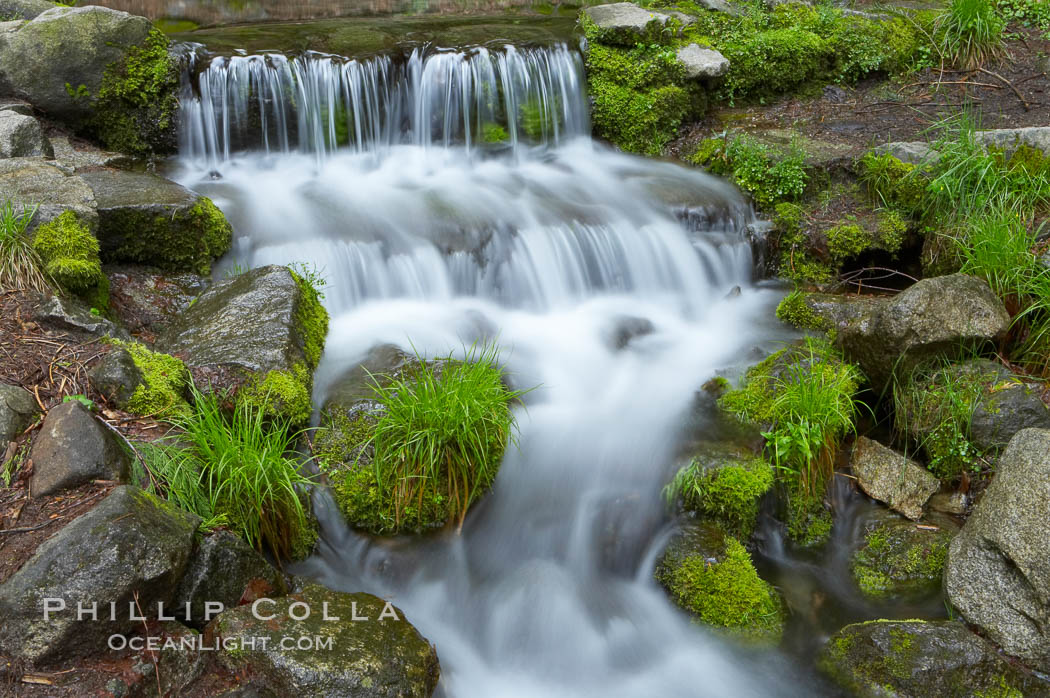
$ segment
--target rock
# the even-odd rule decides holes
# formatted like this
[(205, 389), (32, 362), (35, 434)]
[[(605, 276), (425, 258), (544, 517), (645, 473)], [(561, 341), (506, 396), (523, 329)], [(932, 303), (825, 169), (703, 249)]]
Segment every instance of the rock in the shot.
[[(249, 605), (224, 611), (208, 628), (211, 633), (235, 644), (239, 638), (271, 638), (265, 649), (250, 651), (222, 651), (219, 661), (238, 674), (246, 670), (263, 679), (266, 686), (278, 694), (308, 698), (381, 698), (399, 696), (423, 698), (432, 695), (441, 671), (435, 650), (406, 619), (400, 610), (376, 597), (363, 593), (350, 594), (333, 591), (312, 583), (299, 593), (260, 604), (257, 616), (275, 614), (274, 620), (258, 619)], [(281, 637), (307, 637), (330, 642), (329, 648), (283, 650), (278, 646)], [(311, 614), (304, 620), (294, 620), (290, 613), (301, 614), (308, 608)], [(328, 617), (340, 620), (322, 620), (326, 610)], [(369, 619), (353, 621), (354, 617)]]
[[(183, 641), (194, 647), (201, 645), (196, 632), (176, 622), (168, 621), (160, 624), (156, 630), (151, 630), (151, 636), (156, 638), (160, 648), (152, 653), (147, 649), (130, 658), (131, 668), (118, 679), (127, 689), (127, 698), (155, 698), (159, 696), (179, 696), (188, 694), (187, 688), (200, 677), (207, 667), (209, 654), (193, 649), (183, 649)], [(110, 694), (116, 692), (109, 688)]]
[(30, 393), (19, 386), (0, 383), (0, 450), (5, 449), (8, 442), (12, 441), (24, 431), (33, 421), (40, 411), (36, 402)]
[(127, 340), (129, 337), (126, 332), (101, 315), (93, 313), (81, 303), (70, 298), (51, 296), (42, 299), (34, 309), (34, 321), (53, 329), (80, 332), (96, 337), (107, 336), (117, 339)]
[(1037, 392), (1028, 385), (1018, 380), (1007, 378), (994, 385), (986, 386), (971, 416), (970, 437), (974, 444), (985, 451), (1001, 451), (1017, 432), (1027, 428), (1050, 429), (1050, 410)]
[(119, 409), (125, 409), (137, 388), (145, 382), (142, 371), (136, 366), (131, 355), (126, 349), (116, 348), (104, 356), (88, 373), (92, 386), (101, 394), (111, 401)]
[(623, 316), (616, 318), (615, 325), (609, 335), (608, 342), (615, 351), (622, 351), (635, 339), (652, 334), (655, 330), (655, 326), (648, 318), (632, 316)]
[(888, 505), (912, 520), (917, 520), (922, 517), (924, 504), (939, 488), (939, 480), (925, 468), (914, 461), (868, 438), (858, 437), (849, 464), (862, 490), (871, 497)]
[(106, 68), (124, 57), (127, 48), (143, 43), (149, 35), (151, 24), (146, 18), (97, 6), (80, 7), (53, 7), (41, 13), (23, 26), (0, 53), (0, 65), (15, 93), (53, 117), (75, 123), (90, 118), (93, 114), (91, 97), (98, 94)]
[(79, 401), (72, 400), (50, 409), (32, 446), (31, 455), (34, 467), (29, 489), (34, 496), (45, 496), (95, 480), (121, 481), (129, 475), (129, 459), (115, 439)]
[(597, 26), (603, 42), (632, 46), (655, 31), (658, 33), (666, 24), (671, 19), (669, 15), (644, 9), (632, 3), (624, 2), (590, 7), (583, 10), (583, 14)]
[(370, 400), (376, 396), (372, 388), (373, 382), (372, 376), (400, 375), (405, 368), (417, 363), (417, 359), (393, 344), (382, 344), (371, 348), (363, 359), (334, 380), (327, 390), (327, 395), (323, 408), (324, 412), (333, 409), (345, 409), (362, 400)]
[(865, 331), (861, 329), (871, 323), (874, 316), (889, 299), (882, 297), (814, 293), (806, 293), (802, 298), (811, 315), (819, 321), (809, 324), (817, 324), (821, 328), (836, 331), (849, 330), (854, 324), (859, 328), (851, 331)]
[(55, 4), (46, 0), (0, 0), (0, 19), (4, 19), (19, 18), (23, 20), (29, 20), (33, 19), (42, 13), (55, 7)]
[(152, 268), (132, 266), (107, 266), (104, 270), (110, 282), (110, 310), (125, 328), (135, 336), (145, 341), (152, 342), (161, 334), (178, 314), (186, 310), (197, 296), (205, 290), (207, 282), (203, 277), (190, 273), (164, 273)]
[(936, 159), (936, 152), (932, 150), (930, 144), (926, 142), (892, 142), (874, 147), (872, 151), (878, 155), (888, 154), (907, 164), (919, 165)]
[[(28, 116), (34, 116), (34, 111), (32, 105), (27, 102), (8, 97), (0, 97), (0, 112), (8, 111), (17, 114)], [(8, 23), (11, 24), (21, 24), (19, 23)]]
[(53, 150), (36, 119), (32, 117), (6, 110), (0, 112), (0, 158), (44, 156), (53, 156)]
[(1004, 150), (1009, 156), (1020, 144), (1043, 151), (1046, 155), (1050, 155), (1050, 125), (1042, 127), (1033, 127), (979, 131), (975, 135), (978, 141), (987, 146), (993, 146)]
[[(72, 521), (41, 545), (28, 561), (0, 587), (0, 649), (15, 658), (39, 664), (54, 664), (105, 651), (109, 636), (141, 630), (142, 621), (132, 619), (136, 601), (147, 616), (154, 617), (161, 602), (169, 609), (174, 591), (188, 560), (199, 519), (137, 488), (125, 485), (117, 488), (91, 510)], [(84, 609), (99, 608), (98, 620), (77, 620), (78, 603)], [(50, 608), (57, 608), (64, 601), (64, 609), (43, 615), (44, 599), (51, 599)], [(110, 603), (115, 603), (115, 620), (109, 620)]]
[(950, 517), (933, 513), (919, 525), (886, 510), (876, 510), (863, 524), (864, 537), (858, 549), (854, 551), (851, 563), (852, 576), (862, 592), (871, 597), (877, 598), (906, 596), (913, 597), (936, 593), (940, 587), (949, 543), (960, 528)]
[[(175, 606), (182, 622), (202, 630), (209, 620), (205, 616), (205, 602), (217, 602), (228, 608), (236, 607), (251, 584), (255, 597), (270, 595), (279, 588), (280, 582), (277, 571), (254, 549), (239, 536), (229, 531), (218, 531), (204, 537), (195, 548), (175, 595)], [(184, 614), (188, 603), (190, 614)]]
[(951, 355), (981, 347), (1001, 337), (1009, 327), (1010, 317), (1002, 303), (983, 280), (962, 274), (954, 274), (949, 276), (923, 279), (891, 299), (877, 306), (870, 316), (852, 322), (836, 332), (836, 343), (842, 347), (850, 360), (859, 364), (877, 392), (885, 386), (896, 371), (901, 376), (923, 360), (934, 356)]
[(98, 208), (100, 253), (103, 262), (151, 264), (165, 270), (194, 272), (207, 275), (212, 261), (228, 251), (232, 238), (232, 229), (222, 214), (208, 198), (200, 196), (175, 183), (153, 174), (111, 170), (98, 170), (80, 175), (92, 191)]
[(939, 493), (930, 498), (929, 503), (929, 510), (957, 516), (961, 516), (966, 514), (969, 506), (969, 498), (966, 493), (960, 492), (952, 492), (948, 493)]
[(978, 626), (1007, 653), (1018, 657), (1044, 672), (1050, 671), (1050, 557), (1047, 553), (1047, 542), (1050, 538), (1050, 430), (1025, 429), (1015, 435), (1000, 458), (995, 476), (960, 533), (950, 546), (945, 580), (948, 599), (968, 622)]
[(87, 226), (94, 228), (97, 222), (93, 192), (81, 179), (63, 171), (55, 164), (39, 158), (10, 158), (0, 160), (0, 190), (5, 198), (21, 206), (38, 206), (37, 213), (33, 221), (34, 226), (48, 222), (68, 209), (74, 211)]
[(183, 313), (178, 317), (157, 341), (161, 350), (183, 359), (199, 379), (198, 384), (231, 389), (251, 399), (253, 395), (275, 412), (298, 424), (306, 423), (311, 413), (312, 374), (320, 358), (327, 332), (328, 317), (313, 291), (299, 282), (289, 269), (277, 265), (254, 269), (232, 279), (218, 283), (207, 290)]
[(719, 52), (715, 50), (701, 47), (697, 44), (691, 43), (678, 49), (676, 53), (677, 58), (685, 66), (686, 77), (690, 79), (713, 78), (721, 77), (727, 73), (730, 67), (729, 61)]
[(864, 698), (923, 698), (930, 696), (1024, 696), (1048, 695), (1038, 680), (1026, 675), (998, 656), (992, 645), (970, 631), (961, 622), (949, 621), (928, 622), (919, 620), (896, 621), (876, 620), (847, 626), (831, 637), (818, 657), (817, 667), (852, 695)]
[(134, 160), (125, 154), (106, 151), (84, 142), (74, 144), (68, 136), (57, 135), (50, 138), (55, 160), (64, 167), (75, 172), (82, 169), (105, 167), (131, 167)]

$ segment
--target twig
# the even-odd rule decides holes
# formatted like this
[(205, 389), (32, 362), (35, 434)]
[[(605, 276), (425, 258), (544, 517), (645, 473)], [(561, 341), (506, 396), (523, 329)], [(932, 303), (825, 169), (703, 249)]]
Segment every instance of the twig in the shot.
[(63, 517), (59, 516), (43, 523), (32, 527), (26, 527), (6, 529), (0, 529), (0, 535), (30, 532), (41, 529), (61, 519)]
[[(155, 651), (147, 647), (147, 651), (154, 666), (157, 683), (158, 692), (158, 696), (163, 696), (164, 692), (162, 688), (161, 680), (159, 672), (159, 663), (157, 655)], [(145, 617), (139, 602), (139, 593), (136, 589), (133, 594), (136, 607), (138, 609), (145, 633), (148, 637), (149, 632), (149, 628), (146, 622)]]
[(109, 430), (120, 438), (131, 451), (144, 468), (150, 479), (151, 485), (155, 490), (159, 488), (156, 478), (140, 453), (124, 435), (113, 426), (104, 420), (100, 418), (97, 420)]
[(995, 72), (982, 68), (978, 68), (979, 71), (997, 78), (1009, 86), (1021, 102), (1026, 111), (1030, 111), (1030, 106), (1016, 87), (1007, 79)]

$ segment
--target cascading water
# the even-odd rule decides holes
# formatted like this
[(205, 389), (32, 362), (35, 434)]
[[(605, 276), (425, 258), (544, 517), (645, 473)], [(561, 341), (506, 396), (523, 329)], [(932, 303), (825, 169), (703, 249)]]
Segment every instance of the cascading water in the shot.
[[(704, 173), (613, 152), (588, 140), (581, 59), (569, 48), (508, 49), (413, 53), (402, 63), (385, 57), (359, 62), (317, 55), (217, 58), (188, 73), (183, 101), (181, 181), (211, 196), (228, 215), (237, 233), (231, 260), (244, 265), (304, 262), (324, 270), (332, 325), (316, 384), (317, 402), (377, 344), (394, 344), (434, 356), (497, 336), (509, 374), (518, 387), (537, 386), (517, 415), (521, 445), (508, 451), (493, 491), (470, 515), (461, 535), (395, 543), (373, 541), (346, 529), (323, 497), (319, 502), (325, 532), (321, 552), (298, 569), (336, 588), (369, 591), (393, 600), (439, 651), (445, 696), (755, 696), (807, 694), (779, 655), (737, 656), (677, 611), (650, 577), (667, 525), (660, 489), (670, 476), (696, 389), (718, 370), (738, 365), (752, 348), (778, 339), (769, 322), (778, 293), (751, 284), (751, 253), (744, 233), (750, 210), (734, 188)], [(507, 137), (499, 144), (477, 136), (486, 131)]]

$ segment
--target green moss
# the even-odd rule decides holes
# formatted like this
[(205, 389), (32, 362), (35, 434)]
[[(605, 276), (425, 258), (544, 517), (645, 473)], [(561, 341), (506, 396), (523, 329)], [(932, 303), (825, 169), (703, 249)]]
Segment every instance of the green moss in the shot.
[(746, 462), (731, 462), (720, 467), (704, 468), (695, 461), (677, 475), (673, 483), (673, 490), (682, 497), (683, 508), (720, 522), (733, 534), (745, 539), (750, 537), (756, 524), (759, 511), (759, 503), (763, 495), (771, 489), (774, 480), (771, 466), (762, 459), (753, 459)]
[(945, 567), (950, 536), (942, 531), (934, 532), (918, 531), (907, 522), (890, 521), (868, 529), (863, 546), (853, 555), (851, 570), (858, 587), (867, 595), (876, 598), (933, 592), (938, 588)]
[(137, 156), (173, 152), (175, 147), (174, 129), (177, 107), (178, 73), (176, 62), (168, 55), (168, 40), (162, 32), (154, 28), (142, 45), (129, 47), (122, 59), (107, 67), (94, 103), (93, 130), (107, 147)]
[(777, 204), (774, 208), (774, 215), (772, 220), (777, 231), (784, 234), (794, 234), (800, 231), (802, 222), (804, 215), (804, 210), (798, 204), (787, 202), (783, 202)]
[(185, 397), (190, 381), (189, 373), (184, 363), (178, 358), (162, 353), (154, 352), (137, 342), (126, 342), (118, 340), (110, 340), (112, 344), (127, 350), (136, 366), (142, 374), (144, 382), (136, 388), (130, 399), (126, 408), (128, 412), (139, 415), (160, 415), (170, 417), (174, 415), (186, 415), (190, 409)]
[(797, 144), (784, 148), (773, 147), (762, 143), (747, 134), (741, 134), (730, 140), (710, 139), (701, 142), (698, 149), (686, 159), (717, 174), (730, 176), (741, 189), (750, 194), (757, 204), (764, 209), (775, 209), (776, 205), (785, 201), (796, 200), (802, 196), (809, 178), (804, 162), (804, 154)]
[(828, 324), (826, 320), (815, 313), (811, 307), (805, 302), (805, 293), (796, 289), (784, 298), (778, 305), (776, 309), (776, 317), (787, 324), (800, 329), (809, 329), (823, 331), (828, 329)]
[(928, 177), (913, 164), (903, 162), (890, 154), (879, 155), (874, 152), (869, 152), (862, 157), (858, 164), (858, 168), (862, 182), (866, 185), (869, 196), (876, 206), (893, 208), (910, 217), (920, 218), (926, 209)]
[(232, 228), (220, 210), (206, 197), (199, 197), (198, 201), (189, 209), (179, 209), (170, 214), (154, 215), (142, 210), (123, 209), (118, 217), (111, 218), (108, 224), (113, 230), (114, 236), (121, 243), (107, 253), (107, 260), (147, 264), (171, 271), (190, 271), (203, 275), (210, 274), (212, 261), (229, 251), (232, 240)]
[(719, 404), (722, 409), (746, 422), (762, 424), (772, 421), (773, 415), (773, 377), (772, 370), (787, 353), (787, 348), (772, 354), (764, 360), (748, 369), (742, 386), (723, 395), (719, 400)]
[(856, 223), (836, 225), (825, 232), (829, 251), (836, 262), (840, 263), (845, 260), (859, 255), (869, 249), (873, 242), (871, 235)]
[(808, 494), (794, 482), (789, 482), (785, 489), (787, 494), (787, 531), (789, 539), (802, 548), (814, 548), (824, 544), (830, 537), (833, 526), (832, 513), (823, 506), (823, 491), (812, 495)]
[(304, 364), (296, 363), (290, 371), (274, 369), (252, 379), (237, 393), (237, 400), (253, 407), (263, 407), (267, 417), (285, 421), (289, 426), (296, 427), (304, 426), (309, 420), (312, 410), (311, 394), (312, 384), (311, 373)]
[(296, 323), (300, 330), (303, 339), (304, 351), (308, 367), (311, 372), (316, 368), (322, 355), (328, 331), (329, 321), (329, 314), (321, 302), (322, 298), (316, 279), (312, 280), (298, 271), (290, 270), (301, 292), (301, 296), (295, 311)]
[(561, 110), (559, 100), (556, 100), (552, 103), (547, 103), (533, 97), (519, 106), (519, 123), (524, 134), (534, 141), (540, 141), (549, 136), (553, 136), (554, 131), (561, 125), (560, 118)]
[(482, 143), (502, 143), (509, 140), (509, 135), (505, 129), (499, 124), (489, 122), (482, 126), (481, 139)]
[(66, 211), (48, 223), (41, 226), (34, 232), (32, 246), (42, 262), (45, 271), (63, 290), (86, 299), (100, 309), (106, 308), (108, 304), (108, 281), (101, 269), (98, 240), (72, 211)]
[(719, 561), (712, 563), (700, 554), (686, 557), (677, 568), (660, 581), (667, 587), (676, 603), (694, 615), (702, 622), (727, 632), (734, 637), (749, 640), (776, 643), (782, 632), (784, 613), (781, 601), (771, 586), (759, 577), (745, 548), (734, 538), (726, 538), (724, 554)]

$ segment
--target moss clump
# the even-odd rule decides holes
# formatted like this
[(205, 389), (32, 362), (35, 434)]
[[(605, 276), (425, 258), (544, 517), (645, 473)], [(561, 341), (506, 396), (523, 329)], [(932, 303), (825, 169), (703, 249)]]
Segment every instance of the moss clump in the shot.
[(927, 175), (913, 164), (903, 162), (890, 154), (880, 155), (870, 151), (862, 157), (858, 164), (858, 168), (861, 180), (866, 186), (869, 196), (875, 205), (895, 209), (910, 217), (918, 218), (922, 216), (926, 205), (929, 182)]
[(787, 515), (786, 525), (788, 536), (795, 544), (803, 548), (814, 548), (822, 545), (830, 538), (833, 526), (833, 518), (831, 512), (823, 505), (823, 492), (810, 494), (793, 482), (789, 482), (785, 488)]
[(98, 240), (72, 211), (66, 211), (48, 223), (41, 226), (35, 231), (32, 246), (42, 263), (45, 273), (64, 290), (86, 300), (99, 309), (105, 309), (108, 305), (108, 280), (101, 270)]
[(866, 595), (877, 598), (881, 597), (930, 593), (938, 589), (944, 569), (951, 535), (943, 528), (935, 532), (917, 529), (909, 522), (893, 520), (870, 526), (867, 530), (863, 545), (854, 553), (851, 565), (852, 574), (859, 587)]
[(303, 349), (307, 364), (311, 372), (316, 368), (322, 355), (328, 331), (329, 321), (329, 314), (321, 302), (323, 298), (320, 288), (323, 283), (317, 274), (304, 269), (297, 270), (291, 269), (291, 273), (300, 290), (301, 295), (295, 311), (295, 319), (303, 340)]
[(771, 466), (762, 459), (752, 459), (744, 462), (732, 462), (716, 467), (704, 468), (696, 460), (677, 474), (669, 491), (670, 495), (680, 496), (685, 509), (720, 522), (733, 534), (745, 539), (751, 536), (757, 521), (760, 499), (772, 488), (774, 478)]
[(191, 409), (185, 398), (190, 381), (190, 375), (184, 363), (179, 359), (170, 355), (151, 351), (140, 343), (111, 340), (113, 344), (127, 350), (143, 377), (143, 383), (136, 387), (126, 406), (128, 412), (139, 415), (161, 416), (186, 415)]
[(145, 264), (172, 271), (189, 271), (203, 275), (210, 274), (212, 261), (229, 251), (232, 240), (232, 227), (219, 209), (206, 197), (200, 197), (192, 207), (179, 209), (171, 213), (155, 215), (143, 210), (122, 209), (118, 219), (114, 216), (108, 223), (113, 238), (121, 242), (107, 252), (107, 261), (131, 262)]
[(503, 126), (492, 122), (482, 125), (481, 140), (484, 143), (502, 143), (509, 140), (509, 135)]
[(804, 161), (804, 152), (794, 144), (787, 148), (776, 148), (762, 143), (747, 134), (741, 134), (731, 140), (713, 139), (705, 140), (687, 159), (720, 175), (731, 176), (737, 185), (751, 196), (761, 208), (775, 210), (776, 204), (799, 199), (805, 190), (809, 177)]
[(137, 156), (173, 152), (175, 147), (174, 130), (177, 106), (178, 74), (176, 62), (168, 53), (168, 40), (162, 32), (154, 28), (141, 45), (130, 47), (122, 59), (108, 66), (104, 73), (98, 93), (93, 105), (95, 114), (91, 125), (98, 137), (107, 147)]
[(311, 393), (312, 383), (311, 373), (303, 363), (295, 363), (290, 371), (275, 369), (253, 378), (246, 383), (237, 394), (237, 401), (245, 403), (253, 408), (262, 408), (264, 415), (268, 418), (281, 420), (293, 427), (303, 426), (308, 422), (312, 411)]
[(784, 298), (778, 305), (776, 309), (776, 317), (786, 323), (799, 329), (809, 329), (823, 331), (829, 329), (828, 321), (816, 314), (810, 306), (805, 302), (806, 294), (799, 290), (795, 290)]
[(725, 411), (747, 422), (759, 424), (767, 424), (773, 420), (773, 373), (788, 353), (788, 349), (783, 349), (772, 354), (762, 361), (748, 369), (741, 387), (724, 394), (719, 400), (719, 406)]
[(740, 639), (775, 644), (782, 634), (784, 614), (783, 605), (773, 588), (759, 576), (746, 549), (734, 538), (726, 537), (724, 552), (718, 561), (712, 563), (702, 554), (687, 555), (673, 570), (664, 570), (658, 579), (669, 591), (674, 601), (701, 621)]

